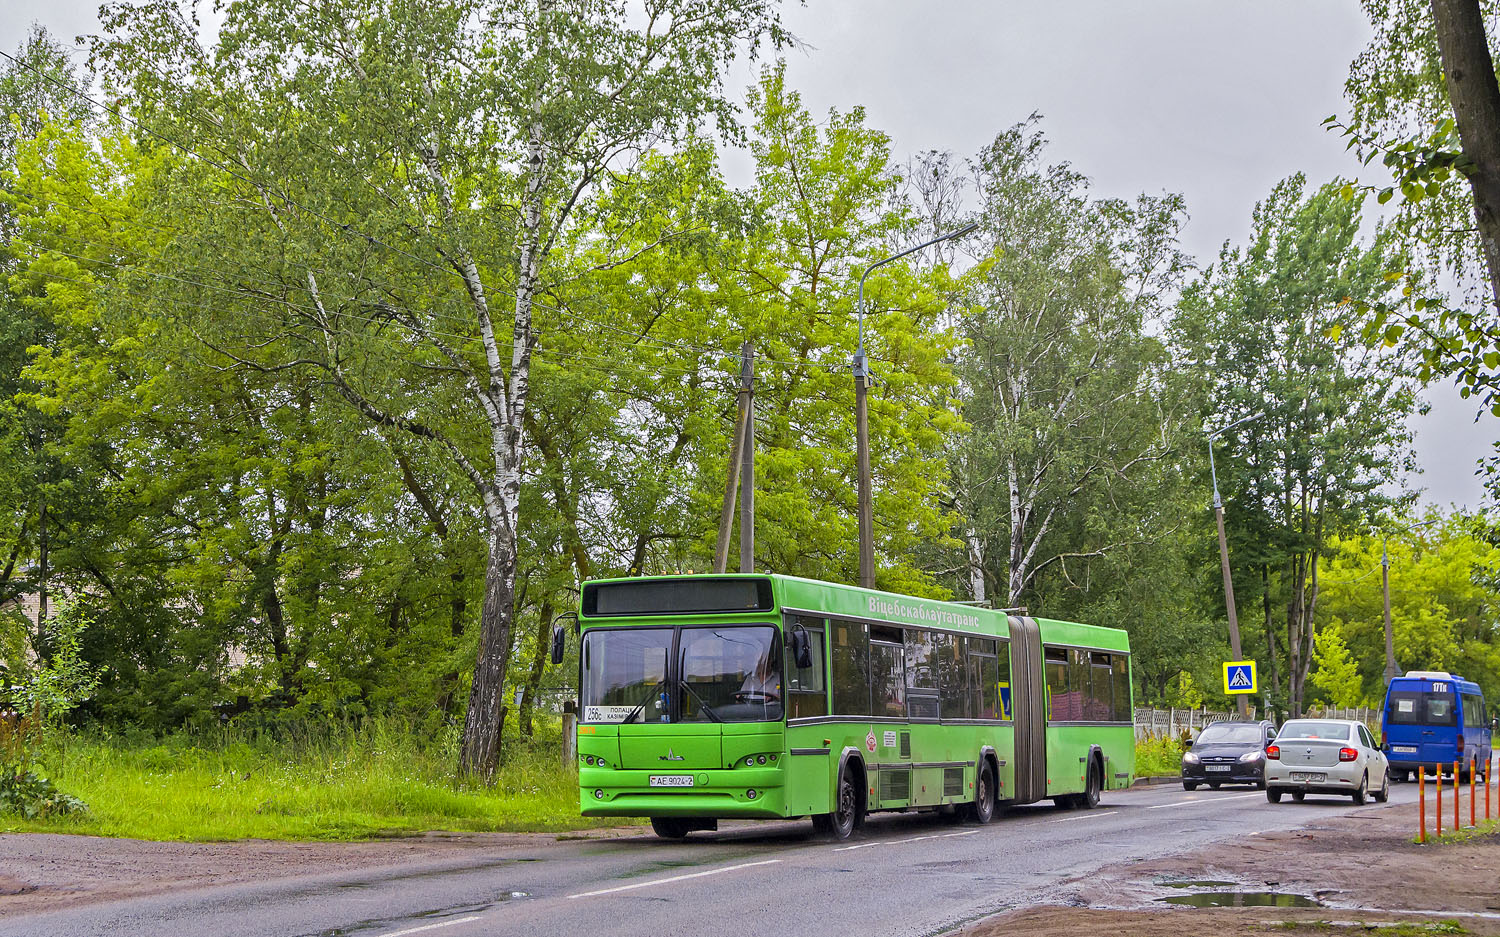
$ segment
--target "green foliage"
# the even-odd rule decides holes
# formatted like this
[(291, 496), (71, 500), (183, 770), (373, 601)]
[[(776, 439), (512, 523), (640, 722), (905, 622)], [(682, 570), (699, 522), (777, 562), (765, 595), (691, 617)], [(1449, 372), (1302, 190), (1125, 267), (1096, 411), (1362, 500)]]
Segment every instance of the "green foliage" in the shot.
[[(1500, 609), (1500, 554), (1492, 521), (1485, 515), (1429, 516), (1438, 523), (1405, 533), (1393, 521), (1388, 545), (1394, 646), (1399, 667), (1406, 669), (1450, 670), (1480, 683), (1488, 696), (1500, 692), (1500, 636), (1496, 622), (1496, 609)], [(1379, 535), (1357, 534), (1335, 539), (1327, 560), (1318, 612), (1319, 629), (1336, 628), (1347, 643), (1361, 681), (1360, 697), (1372, 700), (1383, 698), (1384, 628), (1380, 565), (1383, 541)]]
[(1138, 777), (1155, 777), (1180, 775), (1181, 761), (1185, 748), (1179, 739), (1166, 736), (1153, 737), (1136, 741), (1135, 758), (1135, 772)]
[(1368, 699), (1364, 694), (1358, 669), (1338, 625), (1328, 625), (1317, 631), (1314, 639), (1313, 656), (1314, 668), (1309, 676), (1314, 685), (1321, 690), (1331, 704), (1336, 707), (1352, 707), (1366, 703)]

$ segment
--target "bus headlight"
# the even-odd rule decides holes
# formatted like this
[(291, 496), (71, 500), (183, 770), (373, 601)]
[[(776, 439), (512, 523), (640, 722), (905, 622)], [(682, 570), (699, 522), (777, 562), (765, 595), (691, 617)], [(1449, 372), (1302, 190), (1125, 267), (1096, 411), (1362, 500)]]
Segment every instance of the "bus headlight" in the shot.
[(593, 792), (596, 799), (603, 799), (604, 793), (602, 789), (597, 789)]
[(746, 792), (746, 797), (750, 800), (754, 800), (758, 795), (756, 789), (748, 789)]

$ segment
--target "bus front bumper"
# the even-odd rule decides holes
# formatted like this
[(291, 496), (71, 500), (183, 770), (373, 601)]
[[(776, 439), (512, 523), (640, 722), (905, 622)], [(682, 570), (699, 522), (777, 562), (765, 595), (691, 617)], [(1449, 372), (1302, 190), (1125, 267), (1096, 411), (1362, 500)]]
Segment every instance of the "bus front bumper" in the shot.
[(694, 817), (728, 819), (735, 818), (782, 818), (787, 816), (781, 771), (777, 769), (734, 769), (691, 772), (692, 786), (652, 786), (652, 772), (624, 770), (582, 768), (580, 772), (580, 812), (586, 817)]

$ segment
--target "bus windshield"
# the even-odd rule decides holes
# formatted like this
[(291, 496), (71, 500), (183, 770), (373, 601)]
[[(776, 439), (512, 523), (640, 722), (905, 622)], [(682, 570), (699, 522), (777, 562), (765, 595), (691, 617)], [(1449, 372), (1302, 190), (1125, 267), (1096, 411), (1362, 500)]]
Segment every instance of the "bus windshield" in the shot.
[(695, 627), (603, 630), (588, 631), (583, 642), (582, 721), (596, 723), (654, 723), (677, 722), (713, 723), (779, 721), (783, 715), (779, 641), (776, 629), (768, 626)]

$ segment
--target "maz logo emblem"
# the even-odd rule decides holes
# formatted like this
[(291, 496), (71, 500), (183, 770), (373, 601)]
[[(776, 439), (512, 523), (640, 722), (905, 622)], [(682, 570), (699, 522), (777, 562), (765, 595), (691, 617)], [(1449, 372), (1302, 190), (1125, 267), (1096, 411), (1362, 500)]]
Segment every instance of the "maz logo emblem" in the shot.
[(668, 761), (682, 761), (684, 760), (683, 756), (676, 755), (670, 747), (666, 755), (659, 756), (659, 760)]

